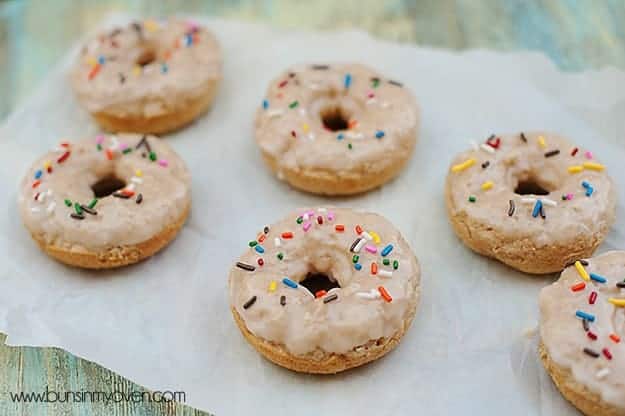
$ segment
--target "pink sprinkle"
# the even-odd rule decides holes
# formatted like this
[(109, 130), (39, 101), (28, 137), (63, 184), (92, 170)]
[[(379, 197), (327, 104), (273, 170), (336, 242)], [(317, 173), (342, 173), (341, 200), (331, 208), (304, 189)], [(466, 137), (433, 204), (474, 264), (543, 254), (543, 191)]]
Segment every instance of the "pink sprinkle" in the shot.
[(374, 97), (374, 93), (372, 92), (370, 92), (367, 94), (368, 98), (372, 98)]
[(311, 222), (307, 222), (303, 224), (303, 228), (304, 232), (310, 231), (308, 230), (311, 228), (312, 224)]
[(333, 212), (328, 212), (327, 217), (328, 221), (333, 221), (335, 217)]
[(370, 253), (375, 254), (377, 251), (377, 247), (376, 247), (372, 245), (366, 245), (364, 249)]
[(314, 210), (310, 210), (305, 213), (308, 214), (309, 217), (313, 217), (315, 214)]
[(566, 194), (567, 201), (568, 200), (572, 200), (574, 196), (572, 193), (570, 193)]
[(168, 165), (168, 164), (167, 160), (163, 159), (160, 159), (158, 163), (159, 163), (159, 165), (163, 167), (167, 167)]
[(127, 147), (128, 149), (128, 145), (127, 143), (123, 143), (119, 145), (119, 150), (122, 151), (126, 149)]
[(588, 151), (585, 152), (585, 157), (588, 159), (593, 159), (593, 155), (592, 152)]
[(96, 142), (97, 144), (101, 144), (103, 143), (105, 139), (103, 135), (100, 135), (96, 136)]

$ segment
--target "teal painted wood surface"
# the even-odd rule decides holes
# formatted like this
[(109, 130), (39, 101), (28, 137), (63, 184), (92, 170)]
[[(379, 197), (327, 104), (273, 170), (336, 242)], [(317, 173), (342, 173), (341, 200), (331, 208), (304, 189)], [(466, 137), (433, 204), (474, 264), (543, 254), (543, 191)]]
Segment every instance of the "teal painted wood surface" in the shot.
[[(504, 51), (531, 50), (545, 52), (562, 70), (579, 70), (615, 66), (625, 70), (625, 2), (621, 0), (598, 1), (568, 0), (547, 1), (509, 0), (504, 1), (432, 0), (419, 1), (395, 0), (384, 2), (376, 0), (311, 0), (304, 2), (296, 0), (238, 0), (230, 1), (170, 0), (166, 2), (110, 0), (0, 1), (0, 120), (37, 88), (38, 83), (76, 40), (112, 12), (127, 12), (142, 16), (164, 16), (174, 13), (194, 13), (268, 23), (279, 27), (320, 30), (358, 28), (385, 39), (457, 50), (469, 48), (490, 48)], [(131, 393), (147, 391), (141, 387), (96, 364), (76, 357), (60, 349), (23, 347), (17, 348), (0, 346), (0, 415), (19, 415), (206, 415), (179, 403), (110, 403), (96, 402), (78, 403), (20, 404), (12, 402), (9, 392), (42, 392), (47, 387), (52, 392), (94, 391)], [(0, 344), (5, 340), (0, 333)]]

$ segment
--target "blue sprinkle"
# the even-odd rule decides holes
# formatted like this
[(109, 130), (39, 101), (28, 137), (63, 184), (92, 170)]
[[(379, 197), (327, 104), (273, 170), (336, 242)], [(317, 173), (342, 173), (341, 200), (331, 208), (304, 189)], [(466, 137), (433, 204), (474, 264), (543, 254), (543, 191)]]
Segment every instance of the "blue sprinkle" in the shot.
[(375, 135), (375, 137), (379, 139), (384, 137), (385, 135), (384, 131), (378, 130)]
[(168, 71), (168, 67), (166, 63), (163, 63), (161, 66), (161, 72), (163, 73), (167, 73)]
[(42, 170), (37, 170), (34, 175), (35, 179), (40, 179), (42, 175)]
[(600, 283), (606, 283), (607, 281), (608, 280), (604, 277), (600, 275), (594, 273), (590, 273), (589, 275), (591, 279)]
[(290, 279), (286, 277), (281, 281), (286, 285), (292, 288), (297, 288), (298, 286), (298, 284)]
[(264, 99), (262, 102), (262, 106), (264, 110), (268, 109), (269, 105), (269, 103), (267, 99)]
[(583, 187), (586, 188), (590, 188), (591, 186), (587, 181), (583, 181), (582, 184)]
[(344, 86), (345, 88), (349, 88), (351, 84), (352, 78), (350, 74), (346, 74), (344, 80)]
[(193, 39), (191, 34), (186, 34), (185, 37), (185, 45), (187, 46), (191, 46), (193, 43)]
[(542, 207), (542, 203), (541, 200), (537, 200), (532, 213), (532, 216), (535, 218), (539, 215)]
[(393, 249), (393, 245), (392, 244), (388, 244), (381, 252), (381, 255), (384, 257), (391, 253)]
[(257, 252), (261, 254), (265, 252), (264, 248), (260, 245), (257, 245), (254, 247)]
[(362, 265), (359, 263), (355, 263), (354, 265), (355, 269), (359, 271), (360, 270), (362, 269)]
[(585, 195), (588, 197), (590, 197), (594, 191), (594, 188), (590, 187), (588, 187), (587, 189), (586, 187), (586, 191)]
[(588, 321), (593, 322), (595, 321), (595, 316), (585, 312), (578, 310), (576, 312), (576, 316), (582, 319), (584, 319)]
[(106, 59), (104, 56), (100, 55), (98, 58), (98, 62), (101, 66), (102, 65), (105, 63)]
[(342, 140), (344, 137), (343, 133), (339, 133), (337, 136), (337, 140)]

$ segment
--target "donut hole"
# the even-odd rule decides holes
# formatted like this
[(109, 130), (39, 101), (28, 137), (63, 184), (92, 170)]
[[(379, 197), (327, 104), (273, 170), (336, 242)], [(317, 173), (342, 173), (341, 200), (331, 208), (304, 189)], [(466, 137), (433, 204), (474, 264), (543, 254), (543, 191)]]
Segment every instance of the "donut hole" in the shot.
[(339, 106), (331, 106), (325, 108), (321, 110), (320, 114), (321, 120), (325, 128), (331, 131), (339, 131), (348, 129), (350, 117), (346, 110)]
[(527, 177), (529, 178), (524, 178), (518, 181), (517, 185), (514, 192), (519, 195), (549, 195), (551, 191), (545, 184), (533, 177)]
[(142, 50), (140, 54), (138, 55), (136, 60), (136, 64), (142, 67), (144, 67), (156, 61), (157, 59), (157, 54), (155, 49), (151, 48), (147, 48)]
[(103, 198), (112, 194), (117, 191), (126, 187), (126, 182), (116, 176), (111, 174), (104, 177), (99, 180), (90, 186), (96, 198)]
[(307, 274), (305, 278), (298, 283), (307, 289), (314, 295), (318, 292), (322, 290), (327, 291), (334, 288), (340, 288), (338, 281), (332, 277), (324, 273), (312, 272)]

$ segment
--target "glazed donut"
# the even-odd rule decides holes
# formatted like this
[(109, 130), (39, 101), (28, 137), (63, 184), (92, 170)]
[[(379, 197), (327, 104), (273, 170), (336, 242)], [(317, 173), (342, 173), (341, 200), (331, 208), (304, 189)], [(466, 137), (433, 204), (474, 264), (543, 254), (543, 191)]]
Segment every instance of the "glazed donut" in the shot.
[(612, 251), (590, 259), (577, 261), (563, 271), (558, 281), (542, 289), (540, 295), (540, 356), (546, 369), (565, 398), (587, 415), (600, 416), (625, 415), (625, 345), (621, 340), (625, 334), (625, 251)]
[(416, 258), (399, 232), (383, 217), (370, 213), (358, 213), (348, 209), (319, 209), (300, 210), (271, 226), (264, 227), (229, 273), (229, 292), (232, 314), (244, 337), (266, 358), (279, 365), (298, 372), (315, 373), (335, 373), (365, 364), (382, 356), (395, 347), (411, 324), (419, 298), (420, 286), (420, 270)]
[(65, 142), (36, 161), (21, 182), (19, 194), (19, 208), (25, 225), (42, 250), (54, 258), (69, 265), (94, 269), (112, 268), (137, 262), (154, 254), (173, 239), (186, 220), (190, 207), (190, 176), (184, 163), (167, 144), (155, 137), (129, 134), (114, 136), (100, 136), (73, 144)]
[(536, 132), (511, 135), (491, 136), (483, 143), (457, 156), (453, 161), (447, 177), (445, 191), (447, 211), (454, 230), (462, 242), (477, 253), (494, 258), (514, 268), (527, 273), (540, 274), (560, 271), (571, 260), (590, 256), (606, 236), (615, 218), (615, 189), (602, 164), (594, 159), (592, 153), (572, 145), (561, 136)]
[(97, 37), (85, 45), (72, 72), (72, 84), (79, 101), (91, 114), (99, 125), (110, 132), (162, 133), (174, 130), (191, 122), (208, 109), (214, 98), (221, 75), (221, 53), (216, 39), (208, 30), (194, 23), (171, 19), (161, 23), (151, 20), (133, 23), (123, 28), (119, 27)]
[(419, 121), (419, 113), (413, 95), (399, 83), (385, 78), (366, 66), (355, 64), (336, 64), (332, 65), (302, 65), (288, 70), (272, 82), (256, 115), (255, 138), (264, 159), (275, 174), (295, 188), (317, 194), (343, 195), (360, 193), (380, 186), (397, 175), (406, 164), (415, 146)]

